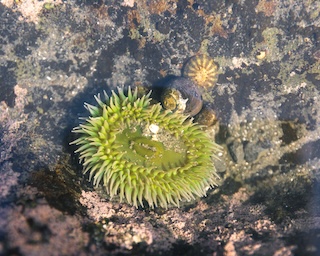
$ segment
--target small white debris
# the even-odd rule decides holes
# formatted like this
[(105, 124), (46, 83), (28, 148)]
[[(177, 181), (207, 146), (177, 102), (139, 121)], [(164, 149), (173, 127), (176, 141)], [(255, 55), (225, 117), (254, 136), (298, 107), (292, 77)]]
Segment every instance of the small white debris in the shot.
[(182, 113), (184, 112), (186, 108), (186, 104), (188, 100), (188, 98), (184, 99), (181, 97), (183, 96), (181, 96), (178, 101), (177, 104), (177, 110)]
[(158, 133), (160, 128), (159, 127), (159, 126), (155, 124), (151, 124), (149, 127), (149, 131), (153, 133), (153, 134), (157, 134)]

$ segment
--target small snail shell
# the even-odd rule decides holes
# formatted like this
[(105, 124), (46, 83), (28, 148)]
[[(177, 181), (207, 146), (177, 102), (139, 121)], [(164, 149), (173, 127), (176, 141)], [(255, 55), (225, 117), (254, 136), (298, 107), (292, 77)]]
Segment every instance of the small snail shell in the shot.
[(208, 127), (214, 125), (217, 121), (217, 116), (214, 110), (207, 104), (205, 104), (199, 113), (196, 115), (195, 120), (198, 124), (208, 126)]
[(186, 104), (188, 100), (189, 99), (184, 99), (181, 94), (180, 91), (174, 88), (167, 88), (163, 93), (161, 98), (162, 100), (162, 104), (165, 109), (168, 109), (173, 111), (177, 111), (184, 112), (184, 111), (186, 108)]
[(182, 77), (175, 77), (167, 83), (165, 90), (162, 92), (161, 99), (162, 105), (165, 109), (169, 109), (173, 111), (178, 111), (186, 114), (192, 116), (196, 115), (201, 110), (203, 103), (201, 95), (196, 85), (190, 80), (186, 78)]

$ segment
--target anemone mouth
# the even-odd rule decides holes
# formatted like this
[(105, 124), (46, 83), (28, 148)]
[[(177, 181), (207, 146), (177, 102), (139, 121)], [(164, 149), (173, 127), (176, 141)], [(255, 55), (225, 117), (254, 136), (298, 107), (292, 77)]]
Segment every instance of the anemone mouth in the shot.
[(81, 134), (79, 138), (71, 143), (80, 146), (75, 152), (80, 154), (80, 159), (84, 167), (84, 173), (89, 172), (89, 179), (93, 179), (93, 184), (98, 185), (102, 182), (110, 196), (120, 195), (120, 202), (125, 198), (127, 202), (135, 206), (142, 205), (145, 199), (151, 208), (159, 205), (165, 208), (170, 204), (179, 206), (179, 202), (183, 199), (188, 200), (194, 199), (194, 196), (204, 196), (208, 187), (216, 185), (217, 175), (211, 157), (217, 153), (219, 147), (209, 139), (207, 135), (185, 115), (162, 109), (161, 104), (151, 105), (149, 95), (138, 98), (136, 89), (133, 93), (130, 88), (126, 96), (122, 89), (118, 89), (118, 94), (113, 91), (110, 98), (105, 92), (103, 101), (99, 94), (96, 99), (99, 106), (85, 105), (90, 113), (90, 117), (72, 131)]
[(174, 136), (169, 132), (153, 123), (152, 125), (158, 127), (157, 131), (152, 131), (150, 127), (152, 126), (147, 124), (140, 124), (136, 123), (133, 128), (127, 127), (122, 131), (117, 134), (115, 143), (122, 152), (124, 152), (123, 157), (126, 161), (131, 162), (138, 166), (143, 166), (146, 168), (151, 168), (166, 171), (172, 168), (178, 167), (186, 164), (187, 157), (187, 147), (185, 143)]

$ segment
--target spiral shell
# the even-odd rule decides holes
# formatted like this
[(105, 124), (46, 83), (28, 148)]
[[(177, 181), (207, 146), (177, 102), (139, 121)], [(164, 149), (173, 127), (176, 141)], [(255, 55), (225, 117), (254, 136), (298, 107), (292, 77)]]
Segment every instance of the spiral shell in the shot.
[(166, 109), (183, 113), (188, 115), (193, 116), (200, 112), (203, 104), (202, 97), (196, 85), (189, 79), (182, 77), (175, 77), (166, 85), (166, 89), (162, 92), (161, 99), (162, 106)]
[(180, 91), (174, 88), (167, 88), (163, 93), (161, 98), (162, 100), (162, 104), (165, 109), (169, 109), (169, 110), (181, 112), (183, 113), (186, 108), (186, 103), (188, 100), (189, 99), (184, 99), (181, 94)]

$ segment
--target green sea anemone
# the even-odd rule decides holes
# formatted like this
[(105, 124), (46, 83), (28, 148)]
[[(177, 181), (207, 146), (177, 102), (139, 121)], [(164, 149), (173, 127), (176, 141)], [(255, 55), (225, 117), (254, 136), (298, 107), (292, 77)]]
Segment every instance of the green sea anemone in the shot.
[(125, 199), (129, 203), (137, 207), (147, 201), (150, 207), (160, 206), (166, 208), (171, 204), (178, 206), (181, 200), (191, 201), (196, 196), (205, 196), (209, 187), (215, 186), (218, 177), (211, 157), (217, 157), (220, 147), (212, 141), (204, 131), (184, 114), (163, 110), (160, 104), (150, 105), (150, 93), (139, 98), (137, 90), (133, 91), (129, 88), (126, 94), (122, 89), (118, 89), (118, 93), (113, 90), (110, 96), (105, 92), (103, 97), (95, 96), (98, 106), (84, 104), (90, 113), (90, 117), (86, 118), (82, 124), (74, 128), (73, 132), (80, 134), (79, 138), (71, 143), (79, 146), (75, 152), (80, 154), (79, 158), (84, 167), (84, 173), (89, 172), (89, 179), (93, 179), (93, 184), (97, 186), (102, 183), (111, 198), (118, 194), (121, 202)]

